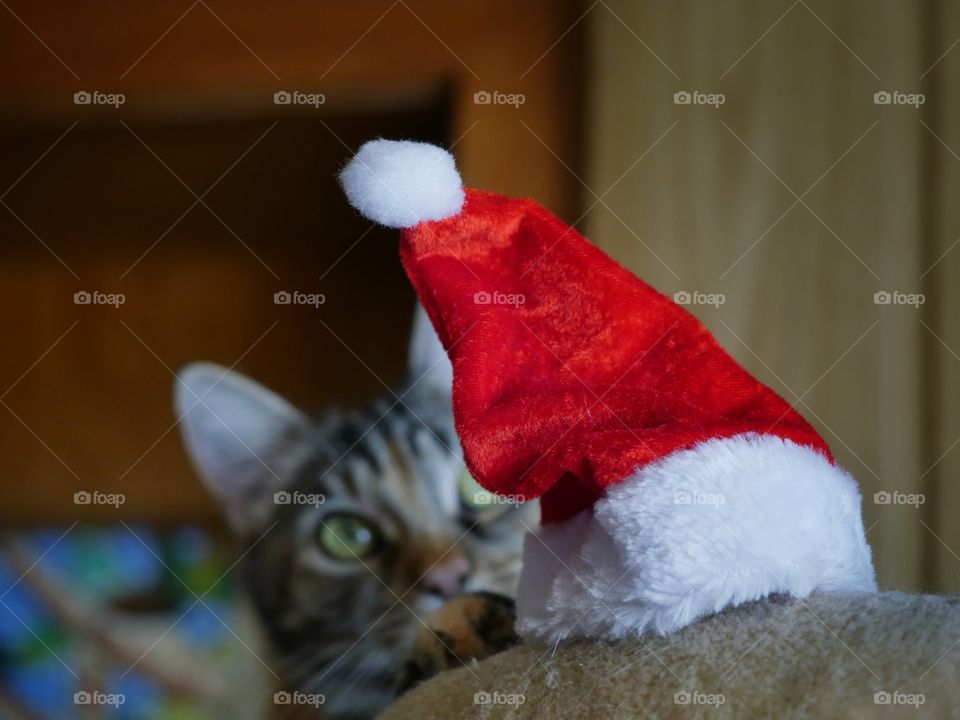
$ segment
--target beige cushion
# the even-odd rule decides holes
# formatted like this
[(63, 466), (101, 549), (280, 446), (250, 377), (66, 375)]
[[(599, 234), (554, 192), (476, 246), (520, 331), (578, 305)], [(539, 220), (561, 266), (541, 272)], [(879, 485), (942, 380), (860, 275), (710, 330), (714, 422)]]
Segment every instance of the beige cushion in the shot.
[[(821, 594), (802, 601), (780, 597), (725, 611), (668, 636), (603, 644), (581, 641), (552, 648), (521, 646), (465, 668), (445, 672), (403, 696), (382, 715), (383, 720), (421, 720), (433, 718), (543, 718), (551, 720), (650, 717), (760, 717), (797, 718), (950, 717), (960, 713), (960, 606), (957, 598), (891, 592), (848, 596)], [(483, 703), (480, 693), (497, 694), (494, 702)]]

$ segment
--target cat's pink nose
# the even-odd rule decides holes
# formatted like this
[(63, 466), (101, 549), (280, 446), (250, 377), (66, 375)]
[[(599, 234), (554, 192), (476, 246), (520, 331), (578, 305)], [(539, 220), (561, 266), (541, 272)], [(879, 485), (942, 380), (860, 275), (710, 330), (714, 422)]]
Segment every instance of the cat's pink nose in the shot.
[(454, 555), (443, 560), (426, 574), (421, 581), (422, 590), (427, 593), (439, 596), (445, 599), (451, 598), (461, 593), (469, 576), (469, 562), (461, 555)]

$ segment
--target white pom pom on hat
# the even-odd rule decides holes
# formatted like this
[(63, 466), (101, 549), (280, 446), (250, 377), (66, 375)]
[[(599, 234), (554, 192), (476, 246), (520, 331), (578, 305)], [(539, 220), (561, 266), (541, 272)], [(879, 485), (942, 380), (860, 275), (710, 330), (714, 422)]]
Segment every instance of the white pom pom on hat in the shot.
[(364, 216), (380, 224), (394, 228), (409, 228), (425, 221), (437, 221), (459, 214), (465, 199), (463, 185), (452, 155), (442, 148), (428, 143), (379, 139), (365, 143), (342, 171), (339, 178), (349, 202)]

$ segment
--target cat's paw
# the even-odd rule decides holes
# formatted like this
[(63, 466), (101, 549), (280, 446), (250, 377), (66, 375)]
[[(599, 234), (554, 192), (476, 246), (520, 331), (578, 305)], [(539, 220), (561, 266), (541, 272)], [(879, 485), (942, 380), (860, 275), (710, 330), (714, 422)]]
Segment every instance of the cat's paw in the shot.
[(422, 630), (400, 675), (399, 694), (404, 692), (419, 683), (444, 670), (459, 667), (473, 660), (480, 660), (510, 647), (519, 641), (514, 629), (515, 604), (512, 599), (494, 593), (480, 592), (452, 599), (424, 621), (428, 627)]

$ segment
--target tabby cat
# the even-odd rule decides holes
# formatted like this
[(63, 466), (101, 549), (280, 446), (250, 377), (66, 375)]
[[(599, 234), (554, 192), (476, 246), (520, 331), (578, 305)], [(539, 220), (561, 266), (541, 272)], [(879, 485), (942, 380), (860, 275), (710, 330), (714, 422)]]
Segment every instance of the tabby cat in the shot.
[[(318, 419), (310, 418), (273, 393), (240, 374), (205, 362), (189, 365), (179, 375), (174, 400), (189, 454), (245, 551), (238, 570), (271, 645), (286, 689), (324, 698), (321, 715), (339, 720), (372, 717), (408, 686), (442, 668), (475, 656), (481, 657), (513, 641), (511, 601), (518, 577), (523, 532), (537, 522), (533, 507), (502, 504), (481, 489), (465, 469), (451, 416), (451, 367), (423, 311), (418, 308), (410, 350), (409, 383), (360, 411), (328, 411)], [(474, 640), (456, 635), (477, 632)]]

